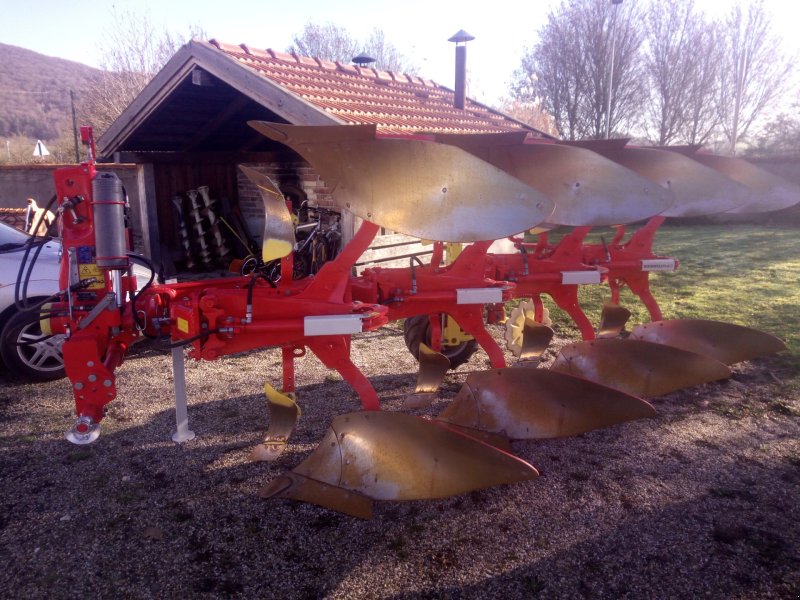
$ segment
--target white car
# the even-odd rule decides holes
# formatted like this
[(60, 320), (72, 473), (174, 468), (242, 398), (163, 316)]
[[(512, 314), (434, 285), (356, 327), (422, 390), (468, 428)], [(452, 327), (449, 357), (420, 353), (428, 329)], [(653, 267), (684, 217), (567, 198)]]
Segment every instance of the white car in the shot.
[[(38, 238), (30, 245), (31, 236), (0, 221), (0, 356), (7, 369), (20, 378), (38, 381), (58, 379), (65, 375), (61, 347), (64, 335), (47, 335), (40, 329), (38, 304), (60, 291), (58, 280), (60, 267), (61, 243), (58, 239)], [(140, 287), (149, 280), (150, 270), (135, 264), (134, 268)], [(25, 311), (23, 306), (35, 307), (31, 310)], [(41, 249), (33, 262), (39, 244)], [(22, 282), (17, 294), (17, 281)], [(20, 265), (24, 268), (20, 276)], [(24, 289), (26, 278), (28, 286)]]
[[(26, 243), (32, 236), (0, 222), (0, 355), (7, 369), (23, 378), (41, 381), (56, 379), (65, 376), (61, 348), (64, 336), (50, 336), (43, 334), (39, 325), (39, 310), (24, 311), (15, 301), (18, 275), (26, 255), (26, 248), (30, 248), (20, 280), (25, 281), (28, 267), (33, 264), (27, 286), (26, 297), (21, 299), (25, 305), (32, 306), (58, 292), (59, 265), (62, 245), (56, 240), (47, 241), (41, 237), (33, 247)], [(39, 240), (43, 243), (41, 250), (32, 264)], [(24, 292), (21, 286), (19, 296)]]

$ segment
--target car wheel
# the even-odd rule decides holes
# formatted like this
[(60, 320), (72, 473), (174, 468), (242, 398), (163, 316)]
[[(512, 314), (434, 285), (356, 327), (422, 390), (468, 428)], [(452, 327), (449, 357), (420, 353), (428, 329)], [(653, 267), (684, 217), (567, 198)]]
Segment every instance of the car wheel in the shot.
[(7, 321), (0, 335), (0, 351), (3, 361), (10, 372), (18, 377), (38, 381), (47, 381), (59, 379), (65, 376), (64, 364), (61, 349), (64, 339), (64, 335), (49, 335), (42, 332), (39, 321), (39, 311), (17, 313)]

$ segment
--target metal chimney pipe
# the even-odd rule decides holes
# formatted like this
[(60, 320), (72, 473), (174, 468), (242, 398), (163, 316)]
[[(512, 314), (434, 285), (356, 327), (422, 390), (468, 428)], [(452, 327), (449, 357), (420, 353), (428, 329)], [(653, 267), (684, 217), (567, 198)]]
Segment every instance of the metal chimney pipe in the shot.
[(466, 93), (466, 42), (476, 39), (463, 30), (459, 30), (456, 34), (451, 37), (448, 41), (456, 43), (455, 62), (455, 86), (454, 105), (456, 109), (465, 109)]
[(459, 109), (465, 109), (466, 91), (466, 45), (462, 45), (455, 48), (455, 89), (454, 106)]

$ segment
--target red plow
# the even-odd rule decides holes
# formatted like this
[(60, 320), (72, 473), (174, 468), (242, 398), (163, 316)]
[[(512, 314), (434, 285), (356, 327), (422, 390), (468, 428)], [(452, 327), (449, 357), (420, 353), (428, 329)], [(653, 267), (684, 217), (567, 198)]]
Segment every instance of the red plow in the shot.
[[(359, 396), (362, 411), (336, 417), (320, 446), (293, 470), (266, 485), (260, 494), (311, 502), (360, 517), (370, 516), (372, 501), (438, 498), (537, 477), (536, 468), (511, 454), (510, 440), (569, 436), (656, 414), (645, 399), (730, 376), (729, 364), (779, 352), (785, 347), (778, 338), (749, 328), (713, 321), (665, 320), (649, 286), (649, 273), (676, 270), (679, 261), (653, 252), (656, 232), (666, 218), (776, 210), (800, 201), (800, 189), (739, 160), (703, 154), (696, 148), (675, 149), (631, 148), (621, 141), (566, 144), (527, 140), (524, 134), (384, 137), (368, 126), (302, 127), (254, 121), (253, 128), (301, 154), (334, 190), (337, 204), (364, 220), (352, 240), (314, 275), (292, 279), (294, 234), (287, 206), (275, 184), (255, 170), (242, 170), (262, 192), (266, 216), (262, 263), (281, 259), (281, 278), (272, 278), (258, 267), (249, 275), (171, 284), (151, 282), (138, 292), (130, 273), (131, 256), (125, 246), (124, 193), (116, 177), (99, 171), (93, 161), (55, 173), (63, 251), (60, 295), (41, 312), (49, 331), (66, 335), (63, 351), (76, 406), (75, 421), (66, 436), (73, 444), (96, 441), (107, 405), (116, 397), (116, 376), (130, 345), (146, 337), (166, 339), (180, 362), (186, 347), (192, 359), (209, 360), (257, 348), (281, 348), (283, 373), (280, 389), (265, 385), (270, 414), (266, 440), (252, 451), (253, 459), (272, 460), (287, 446), (301, 410), (296, 402), (296, 360), (310, 350), (330, 369), (337, 371)], [(350, 357), (351, 337), (404, 318), (407, 344), (421, 364), (417, 392), (434, 395), (447, 370), (467, 361), (478, 346), (488, 356), (491, 370), (471, 372), (453, 401), (434, 420), (380, 410), (380, 397)], [(356, 277), (354, 266), (381, 226), (434, 242), (430, 261), (411, 260), (406, 268), (369, 268)], [(549, 369), (537, 364), (552, 336), (541, 295), (547, 295), (574, 320), (583, 340), (565, 347)], [(608, 283), (611, 297), (596, 328), (579, 305), (578, 286)], [(642, 300), (653, 321), (623, 333), (629, 314), (619, 303), (623, 285)], [(512, 368), (485, 324), (504, 321), (509, 313), (506, 340), (520, 361)], [(617, 226), (613, 239), (599, 244), (585, 242), (593, 227)], [(557, 243), (550, 242), (549, 230), (571, 228)], [(185, 406), (176, 440), (186, 439)], [(626, 227), (643, 222), (626, 240)]]

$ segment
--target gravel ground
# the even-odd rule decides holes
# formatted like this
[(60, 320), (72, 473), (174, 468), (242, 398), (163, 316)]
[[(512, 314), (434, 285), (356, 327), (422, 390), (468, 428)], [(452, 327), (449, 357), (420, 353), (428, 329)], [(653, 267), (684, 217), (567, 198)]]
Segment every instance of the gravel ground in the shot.
[[(71, 421), (72, 401), (67, 380), (38, 385), (21, 385), (0, 374), (0, 475), (0, 588), (8, 598), (603, 598), (800, 598), (800, 405), (796, 361), (771, 358), (736, 366), (734, 379), (656, 398), (657, 417), (563, 440), (514, 442), (514, 452), (540, 469), (539, 479), (438, 501), (376, 503), (374, 520), (364, 522), (308, 504), (257, 497), (260, 486), (298, 463), (315, 447), (334, 415), (359, 409), (357, 399), (348, 386), (310, 355), (298, 361), (298, 391), (303, 417), (286, 453), (274, 464), (247, 462), (248, 449), (260, 441), (267, 427), (262, 382), (280, 383), (280, 352), (272, 349), (207, 363), (187, 362), (190, 425), (199, 437), (179, 446), (169, 439), (174, 426), (170, 355), (145, 343), (137, 348), (118, 372), (119, 394), (103, 424), (103, 434), (93, 446), (75, 447), (62, 438)], [(415, 363), (406, 351), (400, 330), (389, 328), (354, 339), (352, 356), (374, 383), (386, 410), (400, 410), (415, 381)], [(462, 384), (463, 374), (449, 375), (442, 397), (419, 415), (437, 414)], [(479, 353), (461, 370), (487, 367), (485, 355)]]

